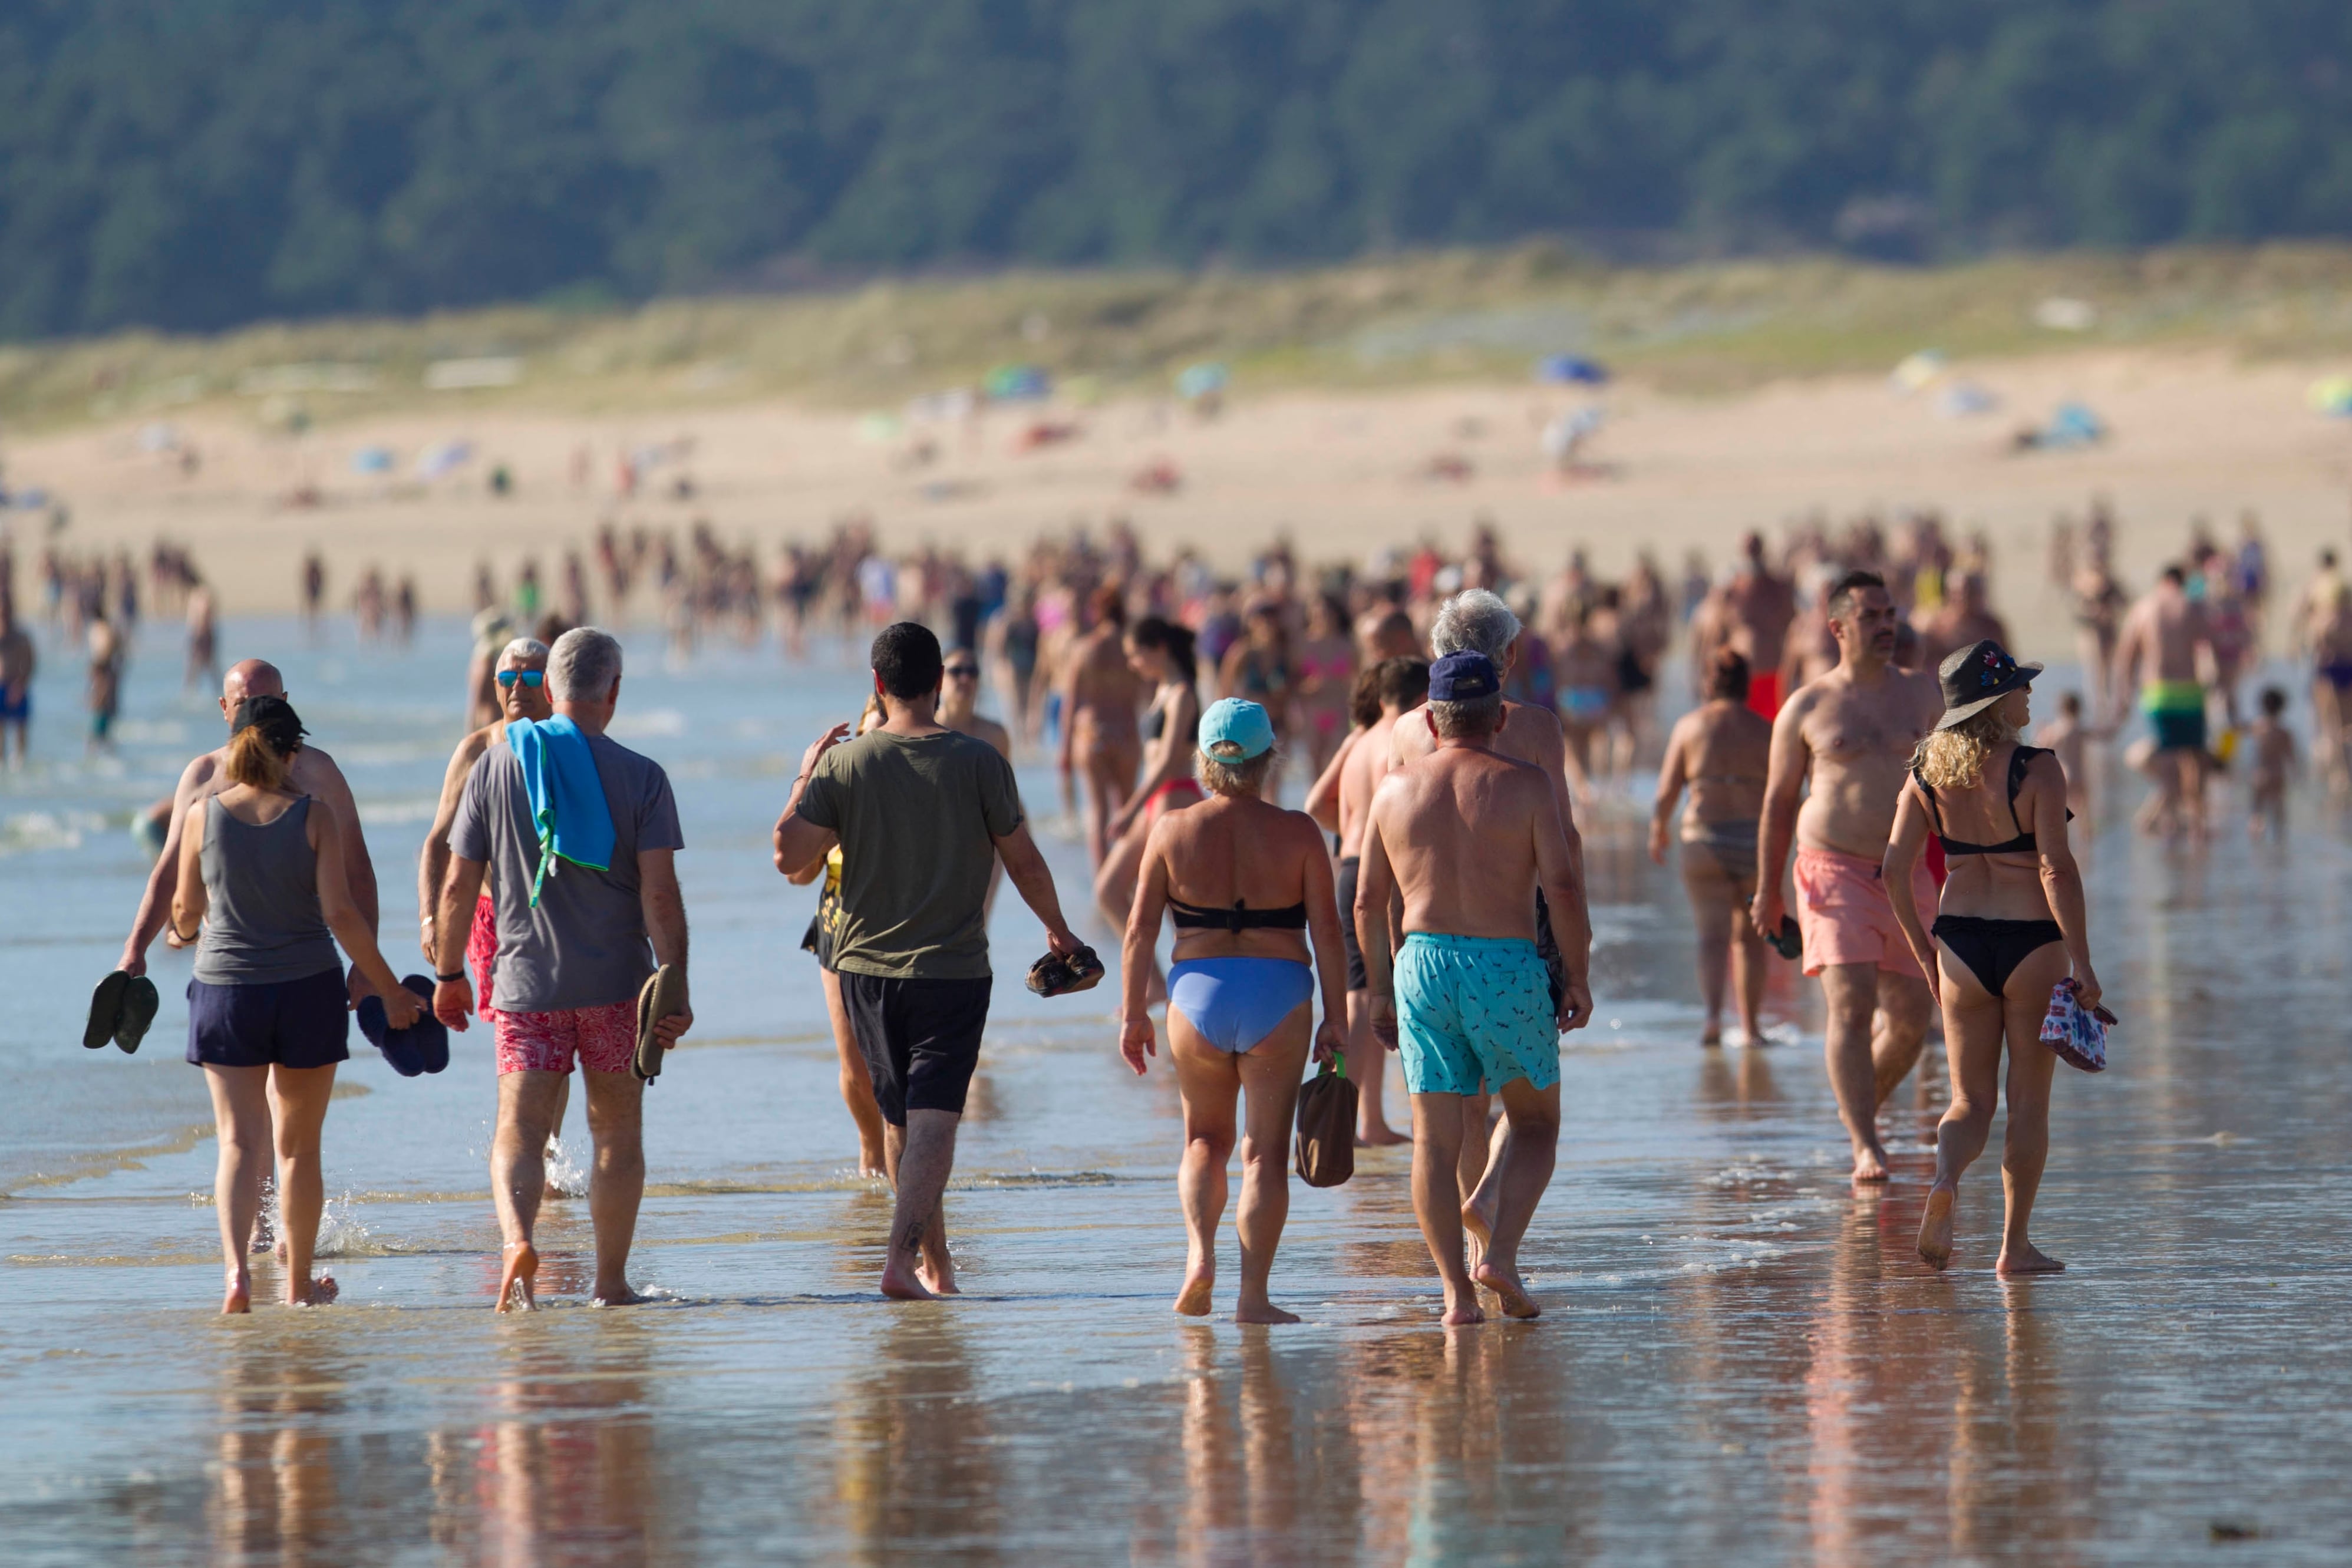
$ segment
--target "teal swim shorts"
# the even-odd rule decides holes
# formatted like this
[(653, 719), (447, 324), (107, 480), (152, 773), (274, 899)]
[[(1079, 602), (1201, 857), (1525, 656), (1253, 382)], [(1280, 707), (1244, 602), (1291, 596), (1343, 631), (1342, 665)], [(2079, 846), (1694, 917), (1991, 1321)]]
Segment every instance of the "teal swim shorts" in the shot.
[(1477, 1093), (1482, 1077), (1492, 1089), (1524, 1077), (1535, 1090), (1559, 1082), (1559, 1037), (1545, 965), (1530, 940), (1411, 933), (1396, 957), (1394, 983), (1402, 1066), (1409, 1092)]

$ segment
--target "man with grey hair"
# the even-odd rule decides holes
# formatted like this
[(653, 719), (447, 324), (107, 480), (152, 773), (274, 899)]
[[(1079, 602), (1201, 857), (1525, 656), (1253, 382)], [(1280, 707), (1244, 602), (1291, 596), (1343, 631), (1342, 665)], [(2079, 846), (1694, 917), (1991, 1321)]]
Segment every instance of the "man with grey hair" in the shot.
[[(604, 631), (580, 627), (559, 637), (547, 661), (546, 685), (554, 713), (543, 722), (513, 717), (467, 772), (448, 834), (449, 870), (440, 892), (435, 931), (436, 1016), (461, 1031), (477, 1002), (463, 965), (468, 923), (491, 866), (496, 939), (484, 1013), (493, 1026), (499, 1078), (499, 1115), (491, 1156), (492, 1189), (505, 1242), (498, 1310), (531, 1302), (538, 1262), (532, 1231), (545, 1184), (544, 1150), (575, 1058), (583, 1072), (593, 1154), (589, 1196), (596, 1245), (595, 1300), (610, 1306), (635, 1301), (625, 1270), (645, 1178), (641, 1130), (643, 1083), (634, 1076), (637, 994), (657, 963), (677, 968), (683, 1005), (688, 934), (673, 859), (683, 840), (670, 784), (660, 766), (608, 738), (622, 681), (621, 644)], [(665, 1050), (692, 1025), (684, 1005), (655, 1030)]]
[[(1583, 862), (1567, 772), (1567, 747), (1559, 717), (1552, 709), (1506, 700), (1491, 745), (1496, 753), (1535, 766), (1549, 781), (1579, 888), (1583, 886)], [(1493, 663), (1506, 689), (1524, 647), (1522, 622), (1500, 596), (1485, 589), (1469, 589), (1443, 603), (1430, 632), (1433, 657), (1475, 652)], [(1488, 1140), (1489, 1096), (1477, 1091), (1464, 1099), (1465, 1129), (1458, 1181), (1465, 1202), (1480, 1185), (1492, 1161)], [(1395, 766), (1402, 768), (1436, 752), (1440, 741), (1431, 709), (1396, 722), (1390, 739)], [(1536, 944), (1550, 978), (1555, 1005), (1561, 996), (1567, 976), (1541, 884), (1536, 885), (1533, 900)], [(1493, 1150), (1499, 1152), (1503, 1133), (1499, 1124), (1494, 1131)]]
[[(1413, 1112), (1412, 1192), (1416, 1215), (1444, 1287), (1447, 1326), (1482, 1322), (1475, 1287), (1494, 1290), (1510, 1317), (1538, 1315), (1517, 1274), (1517, 1249), (1555, 1166), (1559, 1119), (1558, 1034), (1590, 1021), (1590, 925), (1582, 883), (1550, 783), (1539, 768), (1501, 754), (1493, 742), (1503, 717), (1500, 670), (1482, 653), (1462, 651), (1431, 666), (1428, 707), (1436, 749), (1381, 782), (1365, 831), (1354, 915), (1369, 976), (1374, 1033), (1399, 1051)], [(1504, 1114), (1480, 1180), (1466, 1195), (1458, 1185), (1465, 1143), (1485, 1144), (1486, 1126), (1463, 1110), (1489, 1089), (1503, 1100)], [(1545, 889), (1567, 940), (1559, 995), (1535, 944), (1535, 893)], [(1392, 956), (1389, 939), (1391, 894), (1402, 904), (1402, 945)], [(1465, 1230), (1481, 1244), (1481, 1255), (1464, 1259)]]

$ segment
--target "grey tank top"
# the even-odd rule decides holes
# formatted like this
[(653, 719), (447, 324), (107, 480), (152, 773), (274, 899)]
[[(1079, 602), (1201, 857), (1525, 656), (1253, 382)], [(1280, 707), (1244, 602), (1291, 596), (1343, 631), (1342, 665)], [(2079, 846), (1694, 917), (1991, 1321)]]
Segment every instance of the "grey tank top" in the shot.
[(304, 796), (268, 824), (257, 826), (238, 821), (215, 795), (207, 800), (205, 833), (200, 862), (208, 906), (193, 972), (194, 978), (213, 985), (262, 985), (302, 979), (341, 967), (333, 938), (324, 920), (317, 892), (316, 852), (306, 837), (310, 797)]

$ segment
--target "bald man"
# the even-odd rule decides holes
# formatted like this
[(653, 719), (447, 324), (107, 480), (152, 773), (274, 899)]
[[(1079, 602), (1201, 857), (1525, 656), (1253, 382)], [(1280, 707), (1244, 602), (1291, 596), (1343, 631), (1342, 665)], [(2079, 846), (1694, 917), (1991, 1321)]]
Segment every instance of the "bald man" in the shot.
[[(180, 839), (190, 810), (226, 787), (226, 745), (190, 762), (174, 790), (164, 844), (152, 870), (118, 967), (133, 976), (144, 974), (147, 951), (157, 934), (166, 929), (178, 876)], [(343, 839), (343, 858), (353, 900), (372, 930), (378, 925), (378, 887), (348, 783), (331, 756), (306, 741), (291, 759), (290, 787), (319, 799), (331, 808)], [(287, 695), (279, 670), (263, 660), (246, 660), (232, 666), (225, 674), (219, 705), (225, 722), (233, 723), (236, 709), (247, 697)], [(348, 980), (353, 1003), (373, 990), (354, 966)], [(166, 936), (173, 946), (184, 946), (173, 937)]]

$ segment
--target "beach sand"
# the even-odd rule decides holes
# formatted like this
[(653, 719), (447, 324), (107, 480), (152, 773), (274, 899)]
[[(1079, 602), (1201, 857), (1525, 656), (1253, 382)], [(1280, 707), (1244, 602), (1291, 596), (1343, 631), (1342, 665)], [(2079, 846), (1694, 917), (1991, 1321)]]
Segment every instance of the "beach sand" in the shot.
[[(1722, 398), (1668, 395), (1633, 381), (1594, 391), (1484, 382), (1379, 392), (1235, 392), (1223, 416), (1207, 423), (1170, 403), (996, 407), (967, 425), (936, 429), (937, 458), (917, 470), (893, 466), (894, 443), (865, 439), (856, 413), (780, 402), (681, 408), (674, 413), (573, 414), (451, 400), (435, 411), (327, 423), (299, 437), (263, 430), (252, 398), (25, 438), (8, 452), (12, 483), (47, 487), (72, 508), (66, 546), (142, 549), (160, 533), (189, 544), (233, 616), (292, 608), (299, 551), (323, 550), (338, 605), (368, 563), (417, 576), (428, 612), (468, 608), (475, 563), (488, 558), (504, 580), (530, 555), (552, 584), (562, 548), (584, 541), (600, 520), (676, 528), (705, 517), (730, 546), (816, 538), (844, 516), (870, 514), (887, 549), (954, 546), (975, 555), (1014, 550), (1039, 533), (1128, 517), (1160, 555), (1186, 543), (1229, 570), (1279, 533), (1312, 559), (1353, 559), (1429, 535), (1458, 541), (1475, 517), (1490, 517), (1524, 566), (1549, 574), (1579, 545), (1611, 576), (1647, 548), (1672, 571), (1694, 547), (1720, 568), (1742, 528), (1776, 526), (1808, 513), (1937, 507), (1959, 532), (1986, 529), (1996, 550), (1994, 597), (2025, 653), (2067, 653), (2063, 606), (2046, 571), (2049, 520), (2104, 493), (2119, 507), (2118, 558), (2128, 582), (2144, 585), (2200, 514), (2227, 545), (2242, 507), (2260, 513), (2283, 580), (2296, 581), (2322, 542), (2345, 542), (2352, 425), (2312, 413), (2305, 400), (2315, 366), (2132, 349), (1955, 363), (1950, 371), (1999, 397), (1995, 412), (1956, 419), (1939, 413), (1940, 386), (1904, 396), (1879, 375), (1794, 380)], [(1564, 483), (1548, 476), (1536, 436), (1544, 419), (1590, 402), (1604, 406), (1608, 422), (1587, 454), (1600, 473)], [(2012, 455), (2007, 437), (2074, 398), (2095, 408), (2115, 434), (2085, 452)], [(407, 475), (425, 447), (452, 439), (473, 443), (474, 461), (433, 485), (355, 476), (354, 452), (387, 446)], [(618, 500), (613, 481), (620, 454), (686, 436), (692, 457), (649, 470), (638, 499)], [(140, 445), (139, 431), (164, 417), (202, 458), (194, 475)], [(1172, 496), (1138, 494), (1129, 480), (1159, 458), (1182, 476)], [(1022, 432), (1040, 421), (1075, 423), (1076, 438), (1019, 453)], [(515, 494), (492, 497), (486, 476), (500, 462), (513, 471)], [(1466, 479), (1428, 477), (1433, 457), (1463, 458)], [(20, 513), (19, 547), (38, 541), (38, 520)], [(591, 454), (587, 483), (571, 482), (575, 451)], [(696, 483), (691, 501), (667, 497), (681, 473)], [(307, 484), (319, 505), (287, 504)]]

